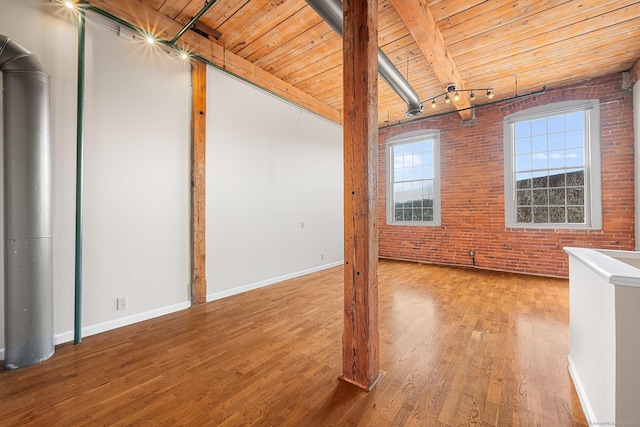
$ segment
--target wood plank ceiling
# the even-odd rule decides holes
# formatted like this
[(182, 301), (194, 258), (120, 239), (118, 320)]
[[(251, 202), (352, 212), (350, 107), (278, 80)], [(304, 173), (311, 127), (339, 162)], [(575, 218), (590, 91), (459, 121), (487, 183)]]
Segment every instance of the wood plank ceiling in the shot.
[[(379, 45), (425, 103), (425, 116), (486, 103), (484, 92), (478, 92), (473, 103), (465, 93), (459, 103), (445, 104), (441, 97), (436, 108), (430, 108), (431, 98), (444, 92), (448, 84), (455, 83), (458, 88), (493, 88), (494, 101), (539, 90), (544, 86), (555, 87), (630, 69), (640, 55), (640, 1), (620, 0), (379, 0)], [(199, 20), (209, 37), (188, 30), (177, 44), (273, 92), (334, 121), (340, 122), (342, 109), (342, 40), (304, 0), (218, 0)], [(169, 40), (205, 6), (204, 0), (94, 0), (91, 4), (133, 24)], [(378, 111), (380, 127), (410, 120), (405, 116), (406, 105), (380, 78)], [(468, 113), (460, 112), (462, 119), (471, 118)]]

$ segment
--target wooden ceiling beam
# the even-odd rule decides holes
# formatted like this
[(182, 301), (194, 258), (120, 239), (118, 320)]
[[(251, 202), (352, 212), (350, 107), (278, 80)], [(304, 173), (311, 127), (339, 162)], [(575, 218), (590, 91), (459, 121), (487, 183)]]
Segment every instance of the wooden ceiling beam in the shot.
[[(444, 89), (451, 84), (455, 85), (457, 89), (465, 89), (464, 84), (441, 33), (437, 27), (435, 19), (426, 4), (425, 0), (390, 0), (393, 6), (404, 23), (424, 56), (427, 60)], [(452, 101), (464, 121), (472, 118), (471, 102), (468, 94), (462, 92), (459, 101)]]
[[(225, 49), (216, 43), (194, 32), (188, 31), (180, 38), (177, 45), (221, 68), (301, 107), (316, 113), (336, 123), (342, 124), (341, 111), (319, 101), (315, 98), (244, 59)], [(183, 25), (163, 15), (152, 8), (138, 1), (122, 0), (91, 0), (90, 5), (102, 10), (139, 28), (165, 40), (170, 40), (182, 29)]]
[(631, 78), (631, 82), (632, 86), (636, 84), (640, 79), (640, 59), (633, 64), (633, 65), (630, 71)]

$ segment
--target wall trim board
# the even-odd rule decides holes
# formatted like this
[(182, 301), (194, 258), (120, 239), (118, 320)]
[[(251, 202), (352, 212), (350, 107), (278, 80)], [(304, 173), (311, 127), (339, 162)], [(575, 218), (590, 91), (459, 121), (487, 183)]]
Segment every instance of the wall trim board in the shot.
[[(162, 316), (186, 309), (191, 307), (190, 300), (179, 303), (128, 316), (94, 325), (88, 326), (82, 328), (82, 337), (86, 337), (115, 329)], [(73, 341), (74, 337), (73, 330), (54, 335), (54, 344), (57, 345)], [(4, 360), (5, 348), (0, 348), (0, 360)]]
[[(82, 328), (82, 336), (84, 337), (93, 335), (126, 326), (186, 309), (191, 307), (191, 301), (183, 301), (185, 302), (178, 303), (168, 306), (161, 307), (144, 312), (112, 320), (98, 324)], [(69, 331), (55, 336), (55, 343), (59, 344), (73, 340), (72, 331)]]
[(292, 273), (269, 279), (264, 280), (223, 291), (207, 294), (207, 302), (209, 302), (221, 299), (267, 286), (287, 280), (299, 277), (320, 271), (342, 265), (345, 261), (341, 260), (335, 262)]
[[(175, 312), (190, 308), (192, 303), (189, 301), (184, 301), (173, 305), (162, 307), (113, 320), (82, 328), (82, 337), (86, 337), (133, 324), (158, 317)], [(56, 345), (64, 343), (73, 340), (73, 332), (70, 331), (55, 335), (54, 340)]]
[(587, 420), (590, 424), (598, 424), (596, 417), (590, 404), (588, 398), (573, 361), (571, 355), (567, 356), (569, 364), (568, 368), (570, 375), (578, 396), (584, 413)]

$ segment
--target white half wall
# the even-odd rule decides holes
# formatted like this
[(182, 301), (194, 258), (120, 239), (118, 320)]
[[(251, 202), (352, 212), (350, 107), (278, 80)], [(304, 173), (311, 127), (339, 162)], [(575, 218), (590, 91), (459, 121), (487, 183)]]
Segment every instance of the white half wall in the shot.
[(208, 301), (335, 265), (339, 265), (343, 259), (343, 190), (342, 127), (303, 110), (285, 101), (212, 67), (207, 68), (207, 196), (206, 203), (207, 289)]
[[(188, 307), (190, 274), (189, 232), (190, 66), (164, 53), (150, 50), (150, 46), (119, 38), (113, 29), (97, 23), (90, 12), (87, 27), (84, 238), (83, 335), (107, 330), (147, 318)], [(74, 278), (77, 33), (77, 18), (59, 3), (46, 0), (0, 0), (0, 32), (36, 54), (51, 75), (53, 170), (53, 244), (54, 328), (57, 344), (72, 339), (74, 311)], [(4, 282), (0, 290), (0, 360), (4, 349)], [(128, 296), (129, 309), (116, 311), (116, 298)]]

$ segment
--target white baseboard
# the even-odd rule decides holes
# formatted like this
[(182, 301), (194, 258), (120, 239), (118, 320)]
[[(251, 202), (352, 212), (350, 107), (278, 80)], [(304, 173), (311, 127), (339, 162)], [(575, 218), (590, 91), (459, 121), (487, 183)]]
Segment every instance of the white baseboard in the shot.
[[(88, 326), (82, 328), (81, 336), (85, 337), (93, 335), (126, 326), (146, 320), (183, 310), (191, 307), (191, 301), (184, 302), (175, 304), (128, 316), (94, 325)], [(73, 341), (74, 337), (74, 331), (68, 331), (54, 335), (54, 345), (57, 345), (68, 342)], [(3, 347), (0, 351), (0, 360), (4, 360), (4, 355), (5, 351)]]
[(217, 300), (266, 286), (287, 280), (303, 276), (309, 274), (338, 266), (343, 265), (344, 261), (339, 261), (300, 271), (269, 279), (238, 287), (228, 290), (207, 294), (206, 301), (208, 302)]
[[(90, 326), (82, 327), (82, 337), (86, 337), (143, 321), (186, 309), (191, 307), (191, 301), (184, 301), (184, 302), (162, 307), (145, 312), (132, 315)], [(56, 345), (71, 341), (75, 338), (73, 331), (68, 331), (54, 336), (54, 343)]]
[[(189, 301), (184, 302), (113, 320), (95, 325), (87, 326), (82, 328), (82, 337), (86, 337), (143, 321), (192, 307)], [(342, 265), (343, 261), (335, 262), (312, 268), (265, 280), (224, 291), (208, 294), (206, 300), (208, 302), (256, 289), (283, 281)], [(73, 341), (74, 337), (74, 331), (67, 331), (54, 336), (54, 345), (57, 345), (68, 342)], [(0, 360), (4, 360), (4, 348), (0, 348)]]
[(584, 413), (589, 425), (597, 425), (598, 423), (593, 410), (590, 404), (585, 390), (577, 371), (571, 355), (568, 355), (569, 366), (568, 369), (578, 396)]

